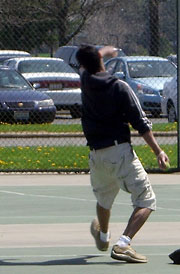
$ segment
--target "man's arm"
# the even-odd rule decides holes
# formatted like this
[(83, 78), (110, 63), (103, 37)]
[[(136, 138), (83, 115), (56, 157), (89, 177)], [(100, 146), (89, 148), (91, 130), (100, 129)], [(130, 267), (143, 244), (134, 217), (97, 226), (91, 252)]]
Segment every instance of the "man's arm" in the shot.
[(167, 163), (169, 163), (169, 159), (165, 152), (161, 149), (156, 140), (154, 136), (152, 131), (150, 130), (148, 131), (146, 131), (142, 136), (146, 142), (151, 148), (155, 154), (156, 155), (159, 167), (164, 170), (165, 169), (167, 168)]
[(115, 57), (118, 55), (118, 49), (112, 46), (107, 46), (100, 48), (98, 51), (100, 55), (101, 58), (106, 57), (104, 56)]

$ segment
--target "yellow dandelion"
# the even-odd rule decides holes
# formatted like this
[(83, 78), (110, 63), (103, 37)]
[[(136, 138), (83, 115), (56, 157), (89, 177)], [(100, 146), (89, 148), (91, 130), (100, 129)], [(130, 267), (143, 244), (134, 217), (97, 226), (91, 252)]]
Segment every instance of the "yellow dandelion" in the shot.
[(2, 165), (6, 164), (6, 162), (2, 160), (0, 160), (0, 164)]

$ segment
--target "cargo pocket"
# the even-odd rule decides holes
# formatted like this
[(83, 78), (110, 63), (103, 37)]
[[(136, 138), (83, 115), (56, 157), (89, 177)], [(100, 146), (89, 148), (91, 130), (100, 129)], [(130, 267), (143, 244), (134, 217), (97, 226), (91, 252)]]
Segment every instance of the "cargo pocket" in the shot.
[(92, 154), (90, 152), (89, 157), (89, 165), (90, 169), (94, 168), (95, 164), (95, 162)]

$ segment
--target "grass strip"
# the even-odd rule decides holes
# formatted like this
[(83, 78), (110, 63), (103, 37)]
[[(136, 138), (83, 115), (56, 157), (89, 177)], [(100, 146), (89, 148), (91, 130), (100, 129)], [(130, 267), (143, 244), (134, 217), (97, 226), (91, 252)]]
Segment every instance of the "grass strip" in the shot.
[[(16, 170), (49, 170), (49, 171), (65, 169), (89, 169), (88, 160), (89, 148), (85, 146), (46, 146), (23, 147), (19, 146), (20, 147), (0, 147), (0, 170), (7, 170), (11, 171)], [(142, 163), (145, 169), (157, 169), (158, 167), (156, 158), (154, 154), (151, 150), (148, 145), (142, 145), (138, 146), (133, 146)], [(177, 168), (177, 145), (162, 145), (161, 147), (168, 155), (170, 159), (171, 168)]]
[(13, 125), (5, 124), (0, 124), (0, 132), (81, 132), (82, 130), (82, 126), (79, 124), (65, 124), (61, 125), (53, 124), (11, 124)]
[[(0, 132), (82, 132), (82, 128), (81, 124), (35, 124), (2, 124), (1, 122), (0, 127)], [(156, 124), (153, 124), (153, 131), (161, 131), (166, 132), (173, 131), (177, 131), (177, 123), (160, 123)], [(133, 131), (132, 126), (131, 129)]]

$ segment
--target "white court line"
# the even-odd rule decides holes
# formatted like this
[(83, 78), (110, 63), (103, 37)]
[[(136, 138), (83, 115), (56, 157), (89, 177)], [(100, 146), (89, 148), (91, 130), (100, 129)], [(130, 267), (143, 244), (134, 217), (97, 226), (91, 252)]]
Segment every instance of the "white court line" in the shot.
[[(13, 194), (13, 195), (26, 196), (32, 197), (45, 198), (51, 198), (71, 200), (78, 201), (83, 202), (81, 201), (88, 202), (95, 202), (96, 204), (96, 200), (87, 199), (81, 198), (76, 198), (64, 196), (45, 195), (39, 194), (40, 195), (36, 194), (28, 194), (20, 192), (16, 192), (10, 191), (0, 190), (0, 193)], [(175, 208), (157, 207), (158, 210), (162, 210), (175, 211), (180, 212), (180, 209)], [(115, 202), (114, 205), (126, 205), (130, 206), (130, 204), (128, 203), (123, 203)]]
[[(0, 190), (0, 193), (13, 194), (13, 195), (26, 196), (32, 197), (45, 198), (62, 199), (78, 201), (91, 202), (95, 202), (96, 204), (96, 200), (92, 199), (94, 200), (81, 198), (76, 198), (64, 196), (58, 196), (50, 195), (34, 194), (28, 194), (19, 192), (15, 192), (11, 191)], [(113, 204), (122, 205), (131, 205), (128, 203), (120, 203), (116, 202)]]
[(4, 191), (0, 191), (2, 193), (13, 194), (23, 196), (26, 194), (18, 192)]
[(53, 198), (60, 199), (65, 199), (78, 201), (93, 202), (97, 202), (94, 200), (90, 200), (82, 198), (77, 198), (62, 196), (47, 195), (39, 194), (29, 194), (17, 192), (9, 191), (3, 191), (1, 190), (0, 192), (3, 193), (16, 195), (25, 196), (33, 197), (44, 198), (51, 198), (55, 199)]

